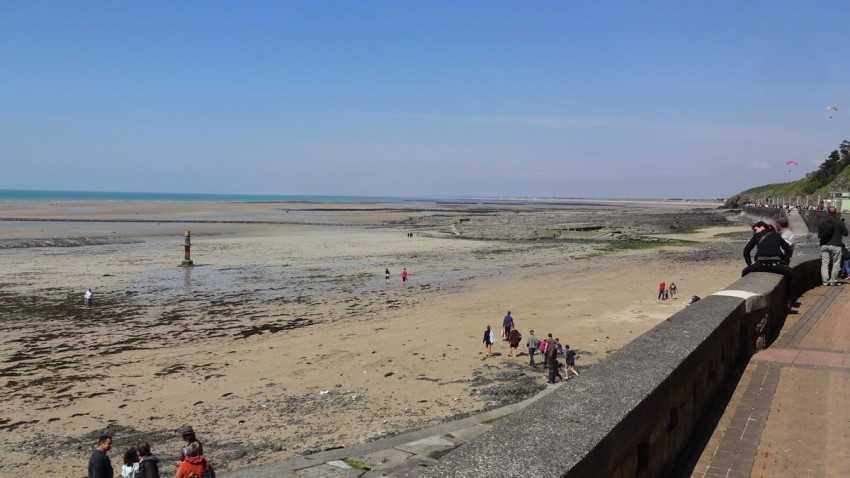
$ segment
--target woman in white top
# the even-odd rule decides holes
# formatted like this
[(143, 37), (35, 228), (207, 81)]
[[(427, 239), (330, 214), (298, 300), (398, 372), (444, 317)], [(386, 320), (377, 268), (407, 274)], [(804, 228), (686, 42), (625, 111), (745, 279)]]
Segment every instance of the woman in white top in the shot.
[(135, 448), (129, 448), (124, 454), (123, 459), (124, 463), (122, 466), (121, 474), (122, 478), (135, 478), (138, 472), (139, 466), (139, 458), (137, 452)]

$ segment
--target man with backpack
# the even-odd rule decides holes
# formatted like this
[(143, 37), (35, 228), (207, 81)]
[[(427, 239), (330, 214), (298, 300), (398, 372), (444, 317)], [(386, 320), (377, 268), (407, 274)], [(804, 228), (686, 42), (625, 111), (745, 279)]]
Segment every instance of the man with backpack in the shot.
[(843, 220), (836, 220), (837, 209), (833, 206), (827, 207), (827, 217), (818, 225), (818, 236), (821, 249), (821, 272), (822, 284), (825, 286), (839, 286), (844, 284), (838, 282), (838, 276), (841, 269), (842, 241), (843, 236), (848, 236), (848, 229)]

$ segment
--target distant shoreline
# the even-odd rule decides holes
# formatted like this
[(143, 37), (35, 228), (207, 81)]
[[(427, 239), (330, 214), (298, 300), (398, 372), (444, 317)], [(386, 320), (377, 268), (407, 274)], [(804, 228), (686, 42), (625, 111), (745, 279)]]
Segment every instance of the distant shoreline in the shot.
[(557, 205), (578, 206), (619, 206), (624, 207), (639, 206), (668, 207), (683, 206), (692, 207), (700, 205), (715, 207), (722, 205), (722, 200), (712, 199), (679, 199), (591, 198), (527, 197), (458, 197), (446, 196), (418, 197), (318, 195), (275, 195), (180, 193), (114, 192), (39, 190), (18, 190), (0, 189), (0, 203), (89, 202), (154, 202), (158, 203), (179, 202), (222, 202), (258, 204), (268, 203), (307, 204), (352, 204), (427, 203), (443, 205), (536, 205), (553, 206)]

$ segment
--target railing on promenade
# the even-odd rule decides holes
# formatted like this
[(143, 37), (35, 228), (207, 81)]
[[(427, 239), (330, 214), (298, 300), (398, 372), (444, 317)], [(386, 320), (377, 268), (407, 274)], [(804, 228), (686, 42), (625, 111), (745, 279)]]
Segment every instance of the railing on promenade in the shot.
[[(743, 206), (743, 211), (750, 216), (763, 218), (775, 224), (780, 215), (787, 214), (787, 210), (780, 208), (773, 207)], [(817, 234), (817, 225), (827, 216), (825, 210), (809, 209), (798, 209), (799, 213), (805, 223), (809, 233)], [(837, 213), (837, 217), (841, 217), (841, 213)]]

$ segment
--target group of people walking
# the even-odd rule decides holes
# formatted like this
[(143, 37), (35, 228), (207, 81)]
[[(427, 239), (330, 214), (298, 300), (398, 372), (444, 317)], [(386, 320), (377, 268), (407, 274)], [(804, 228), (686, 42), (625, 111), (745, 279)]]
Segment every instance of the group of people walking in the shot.
[[(408, 273), (405, 267), (402, 271), (401, 274), (401, 278), (403, 285), (406, 285), (408, 274)], [(386, 284), (390, 284), (390, 272), (388, 268), (386, 268), (385, 271), (385, 278)]]
[[(196, 438), (194, 430), (191, 426), (184, 426), (181, 430), (183, 441), (180, 450), (175, 478), (215, 478), (215, 472), (212, 466), (204, 456), (202, 443)], [(150, 443), (141, 441), (124, 452), (121, 470), (121, 478), (160, 478), (158, 458), (152, 455)], [(89, 460), (87, 478), (114, 478), (114, 471), (108, 453), (112, 447), (112, 436), (106, 434), (99, 437), (98, 445), (94, 449)]]
[(675, 282), (670, 282), (669, 288), (663, 280), (659, 285), (658, 296), (658, 300), (665, 300), (674, 298), (678, 291), (677, 287)]
[[(551, 384), (555, 383), (556, 378), (564, 381), (568, 379), (570, 374), (579, 375), (575, 367), (576, 353), (567, 345), (562, 346), (558, 338), (554, 338), (550, 332), (545, 340), (541, 340), (536, 337), (534, 330), (530, 330), (526, 343), (529, 359), (529, 365), (536, 368), (535, 355), (539, 353), (544, 359), (544, 367), (549, 370), (547, 382)], [(502, 321), (501, 340), (509, 343), (509, 357), (517, 357), (520, 344), (523, 337), (516, 327), (510, 309)], [(495, 333), (489, 324), (484, 331), (483, 341), (486, 351), (486, 357), (492, 356), (492, 347), (496, 340)], [(566, 366), (562, 365), (559, 360), (562, 356), (565, 360)], [(560, 368), (565, 368), (565, 374), (561, 375)]]

